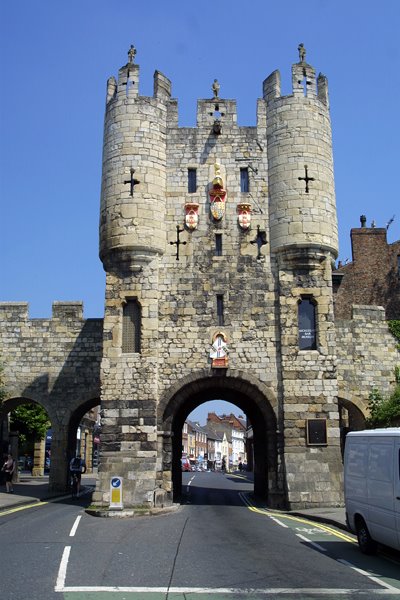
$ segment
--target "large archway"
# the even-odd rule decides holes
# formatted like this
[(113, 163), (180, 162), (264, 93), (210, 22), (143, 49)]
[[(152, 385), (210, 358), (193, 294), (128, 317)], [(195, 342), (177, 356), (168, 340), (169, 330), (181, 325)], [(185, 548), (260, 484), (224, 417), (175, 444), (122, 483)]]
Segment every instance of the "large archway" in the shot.
[(285, 496), (281, 477), (279, 477), (279, 467), (277, 421), (273, 407), (274, 399), (267, 387), (243, 374), (225, 376), (225, 372), (221, 371), (214, 375), (200, 373), (180, 381), (163, 398), (159, 405), (158, 422), (159, 430), (162, 434), (162, 486), (171, 493), (174, 501), (179, 501), (181, 496), (181, 466), (182, 428), (186, 418), (198, 406), (208, 401), (218, 399), (233, 403), (245, 413), (253, 426), (254, 450), (254, 494), (267, 500), (270, 506), (281, 507), (285, 506)]

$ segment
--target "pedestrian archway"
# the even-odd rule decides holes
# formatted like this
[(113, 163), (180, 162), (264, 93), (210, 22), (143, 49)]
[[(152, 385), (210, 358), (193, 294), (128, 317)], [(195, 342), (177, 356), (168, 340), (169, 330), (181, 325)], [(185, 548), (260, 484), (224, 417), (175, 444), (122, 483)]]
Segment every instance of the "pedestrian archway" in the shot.
[(48, 413), (46, 407), (37, 401), (25, 396), (10, 397), (2, 403), (0, 410), (0, 446), (3, 454), (10, 452), (16, 461), (20, 473), (27, 472), (37, 477), (49, 472), (50, 462), (46, 453), (46, 435), (51, 426), (51, 418)]
[(198, 373), (178, 382), (163, 398), (159, 406), (159, 428), (162, 432), (162, 485), (165, 490), (171, 493), (174, 501), (179, 501), (181, 496), (181, 467), (182, 427), (189, 414), (198, 406), (208, 401), (218, 399), (233, 403), (246, 414), (253, 427), (254, 449), (254, 493), (259, 497), (266, 499), (270, 506), (281, 507), (285, 504), (284, 489), (280, 486), (279, 467), (277, 421), (275, 411), (276, 401), (269, 389), (250, 377), (232, 373), (228, 376), (222, 371), (216, 371), (216, 374)]

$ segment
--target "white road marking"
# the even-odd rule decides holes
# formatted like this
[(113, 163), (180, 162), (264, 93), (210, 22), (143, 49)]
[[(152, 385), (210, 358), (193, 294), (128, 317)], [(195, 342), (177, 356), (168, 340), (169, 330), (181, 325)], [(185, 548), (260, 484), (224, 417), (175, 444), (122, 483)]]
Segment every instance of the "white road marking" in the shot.
[(80, 516), (78, 516), (75, 521), (73, 527), (72, 527), (70, 532), (69, 535), (71, 537), (75, 536), (76, 531), (78, 527), (80, 521), (82, 517)]
[[(297, 527), (295, 529), (300, 532), (302, 532), (309, 535), (319, 534), (321, 533), (321, 529), (317, 528)], [(327, 535), (332, 535), (330, 532), (326, 531)]]
[(347, 596), (351, 594), (357, 594), (369, 598), (375, 595), (385, 595), (391, 593), (389, 590), (376, 589), (348, 589), (316, 588), (246, 588), (204, 588), (174, 587), (145, 587), (95, 586), (68, 586), (61, 589), (55, 589), (56, 592), (75, 593), (107, 592), (130, 593), (134, 593), (193, 594), (207, 594), (212, 595), (224, 594), (241, 595), (256, 594), (269, 596), (290, 594), (293, 597), (303, 598), (308, 595), (317, 594), (320, 596), (327, 595), (331, 597), (335, 595)]
[(288, 525), (285, 524), (276, 518), (274, 517), (270, 517), (271, 521), (272, 520), (281, 526), (285, 528), (288, 528)]
[(373, 576), (369, 573), (357, 567), (356, 567), (349, 562), (343, 559), (338, 559), (338, 563), (339, 562), (347, 566), (348, 566), (357, 572), (365, 576), (376, 583), (384, 587), (391, 592), (395, 592), (398, 594), (400, 593), (400, 589), (394, 587), (378, 578)]
[(296, 536), (300, 538), (304, 541), (306, 542), (320, 551), (325, 552), (327, 550), (318, 544), (308, 539), (304, 536), (301, 534), (296, 534)]
[(67, 569), (69, 557), (71, 549), (71, 546), (66, 546), (63, 553), (58, 573), (55, 589), (55, 591), (63, 591), (64, 589)]

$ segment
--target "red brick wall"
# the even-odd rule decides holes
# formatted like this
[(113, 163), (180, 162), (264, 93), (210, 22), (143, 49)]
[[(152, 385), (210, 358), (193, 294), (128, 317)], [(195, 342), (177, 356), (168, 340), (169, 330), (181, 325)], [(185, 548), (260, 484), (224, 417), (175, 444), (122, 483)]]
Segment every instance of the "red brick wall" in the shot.
[[(334, 274), (334, 285), (335, 317), (342, 319), (351, 319), (351, 308), (352, 304), (365, 305), (376, 305), (384, 307), (386, 312), (386, 319), (400, 319), (400, 276), (398, 264), (398, 257), (400, 253), (400, 240), (392, 244), (387, 243), (385, 228), (358, 228), (351, 230), (352, 254), (352, 262), (346, 265), (338, 267)], [(344, 274), (339, 285), (335, 280), (336, 274)]]

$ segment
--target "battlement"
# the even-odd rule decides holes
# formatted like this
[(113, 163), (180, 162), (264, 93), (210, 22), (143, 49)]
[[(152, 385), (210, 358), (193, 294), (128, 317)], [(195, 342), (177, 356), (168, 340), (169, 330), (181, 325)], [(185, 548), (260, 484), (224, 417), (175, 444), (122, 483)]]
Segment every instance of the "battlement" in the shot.
[[(55, 301), (52, 305), (52, 319), (55, 320), (68, 322), (75, 321), (83, 321), (83, 301)], [(17, 322), (29, 320), (29, 302), (0, 302), (0, 321), (5, 322)], [(50, 321), (50, 319), (40, 319), (43, 321)], [(40, 320), (38, 319), (32, 319), (35, 321)]]
[[(143, 96), (139, 96), (139, 77), (140, 69), (139, 65), (128, 63), (119, 70), (118, 77), (118, 83), (113, 75), (107, 80), (107, 89), (106, 104), (109, 105), (109, 103), (117, 98), (121, 100), (142, 98), (149, 99), (149, 97)], [(154, 86), (153, 99), (169, 100), (171, 97), (171, 81), (160, 71), (156, 70), (154, 74)]]
[(329, 106), (328, 89), (328, 85), (327, 78), (320, 73), (316, 79), (315, 69), (309, 64), (300, 62), (292, 65), (292, 95), (288, 96), (281, 96), (281, 78), (279, 70), (274, 71), (269, 77), (264, 80), (263, 85), (263, 97), (266, 102), (270, 103), (278, 98), (286, 98), (293, 97), (299, 99), (303, 98), (317, 99), (328, 107)]

